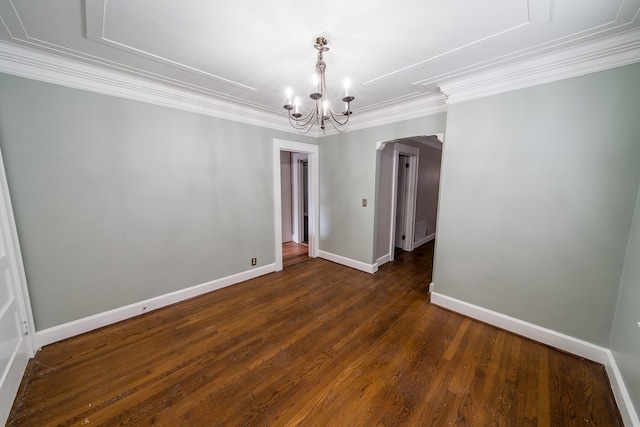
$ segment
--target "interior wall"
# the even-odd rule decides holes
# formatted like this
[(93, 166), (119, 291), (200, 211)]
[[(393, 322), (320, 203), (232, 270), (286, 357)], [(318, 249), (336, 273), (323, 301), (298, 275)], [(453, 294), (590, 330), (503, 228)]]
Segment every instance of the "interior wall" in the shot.
[(640, 178), (640, 122), (637, 115), (640, 110), (640, 63), (566, 80), (453, 105), (448, 109), (447, 140), (444, 144), (434, 278), (436, 292), (545, 327), (608, 348), (621, 276)]
[(625, 385), (633, 403), (636, 413), (640, 413), (640, 323), (640, 273), (640, 190), (637, 199), (634, 218), (628, 245), (611, 337), (611, 350), (624, 379)]
[[(354, 260), (369, 264), (375, 263), (377, 259), (378, 189), (377, 171), (380, 166), (380, 152), (376, 150), (378, 142), (424, 134), (445, 133), (446, 113), (441, 113), (420, 118), (320, 138), (319, 144), (320, 158), (320, 249), (325, 251)], [(362, 207), (362, 201), (365, 197), (368, 202), (367, 208)]]
[(289, 152), (281, 151), (280, 154), (281, 159), (280, 163), (281, 183), (281, 198), (282, 220), (282, 242), (284, 243), (292, 241), (292, 222), (293, 220), (292, 215), (293, 211), (292, 198), (292, 154)]
[(257, 257), (258, 267), (274, 263), (274, 230), (272, 138), (318, 143), (316, 139), (133, 101), (6, 75), (0, 75), (0, 144), (4, 157), (37, 330), (43, 329), (251, 269), (250, 258)]

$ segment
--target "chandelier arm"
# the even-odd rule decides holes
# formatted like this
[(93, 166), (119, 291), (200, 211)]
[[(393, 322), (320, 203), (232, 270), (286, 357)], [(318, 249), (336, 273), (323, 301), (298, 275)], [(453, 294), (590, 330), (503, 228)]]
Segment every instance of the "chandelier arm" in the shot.
[(305, 116), (300, 118), (296, 118), (289, 114), (289, 120), (291, 125), (302, 134), (305, 134), (309, 132), (315, 123), (316, 120), (313, 108)]
[(290, 120), (290, 123), (294, 129), (296, 129), (299, 133), (303, 135), (309, 133), (310, 131), (313, 127), (313, 125), (308, 123), (303, 126), (299, 124), (296, 124)]
[(348, 121), (343, 123), (341, 123), (335, 120), (328, 120), (324, 122), (329, 122), (337, 132), (342, 133), (348, 130)]
[(344, 122), (342, 122), (337, 118), (343, 114), (337, 113), (335, 113), (331, 108), (330, 115), (332, 120), (330, 121), (336, 121), (334, 122), (341, 126), (342, 126), (346, 125), (349, 121), (350, 116), (348, 115), (344, 116), (345, 118)]
[(294, 120), (295, 122), (300, 123), (307, 121), (307, 119), (312, 120), (314, 112), (312, 108), (304, 117), (299, 117), (297, 118), (292, 115), (290, 111), (289, 114), (289, 116), (290, 120)]

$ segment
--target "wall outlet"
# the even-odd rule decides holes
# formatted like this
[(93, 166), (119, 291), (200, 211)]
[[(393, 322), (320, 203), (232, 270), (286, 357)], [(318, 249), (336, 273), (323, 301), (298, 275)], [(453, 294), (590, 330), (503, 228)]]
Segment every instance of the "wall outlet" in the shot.
[(257, 258), (252, 258), (251, 261), (251, 266), (256, 266), (257, 264)]

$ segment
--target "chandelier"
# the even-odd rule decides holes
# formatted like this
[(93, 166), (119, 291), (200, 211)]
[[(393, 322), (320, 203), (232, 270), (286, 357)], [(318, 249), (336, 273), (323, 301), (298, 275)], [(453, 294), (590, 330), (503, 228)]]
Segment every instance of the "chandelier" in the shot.
[(303, 115), (300, 111), (300, 99), (297, 97), (292, 101), (293, 92), (291, 88), (287, 88), (286, 94), (288, 102), (284, 107), (288, 112), (290, 124), (302, 134), (308, 133), (314, 125), (319, 125), (324, 134), (325, 127), (329, 124), (338, 132), (344, 132), (348, 127), (349, 118), (352, 113), (350, 110), (350, 104), (355, 98), (348, 94), (349, 84), (349, 80), (345, 78), (344, 87), (344, 97), (341, 99), (344, 104), (344, 112), (340, 113), (334, 111), (329, 102), (325, 78), (326, 63), (323, 59), (323, 53), (329, 50), (327, 38), (321, 37), (317, 37), (314, 44), (314, 48), (317, 49), (318, 53), (315, 72), (313, 76), (313, 83), (314, 91), (309, 95), (313, 102), (312, 106), (308, 113)]

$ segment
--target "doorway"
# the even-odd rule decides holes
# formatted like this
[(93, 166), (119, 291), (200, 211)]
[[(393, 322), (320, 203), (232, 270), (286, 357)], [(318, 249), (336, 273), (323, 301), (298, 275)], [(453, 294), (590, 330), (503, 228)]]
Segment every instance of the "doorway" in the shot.
[(282, 204), (283, 268), (299, 263), (308, 259), (309, 220), (308, 161), (308, 154), (288, 151), (280, 151), (281, 159), (281, 186)]
[[(305, 240), (308, 257), (315, 258), (319, 251), (319, 240), (318, 236), (319, 222), (319, 193), (318, 184), (319, 180), (318, 153), (318, 146), (286, 140), (273, 139), (273, 171), (274, 193), (275, 247), (275, 257), (276, 271), (282, 270), (284, 266), (283, 259), (283, 238), (282, 234), (283, 216), (282, 191), (278, 191), (282, 186), (281, 159), (281, 152), (291, 152), (292, 164), (295, 157), (298, 167), (291, 167), (300, 173), (292, 173), (292, 180), (297, 179), (300, 184), (297, 191), (292, 191), (292, 196), (298, 198), (299, 202), (291, 206), (298, 206), (298, 221), (292, 229), (292, 242), (294, 233), (298, 234), (297, 238), (303, 245)], [(299, 159), (304, 161), (301, 163), (297, 163)]]
[(375, 256), (378, 267), (394, 259), (394, 255), (399, 251), (411, 251), (435, 239), (442, 147), (441, 134), (436, 135), (418, 136), (379, 142), (377, 148), (377, 218), (376, 231), (377, 239)]

